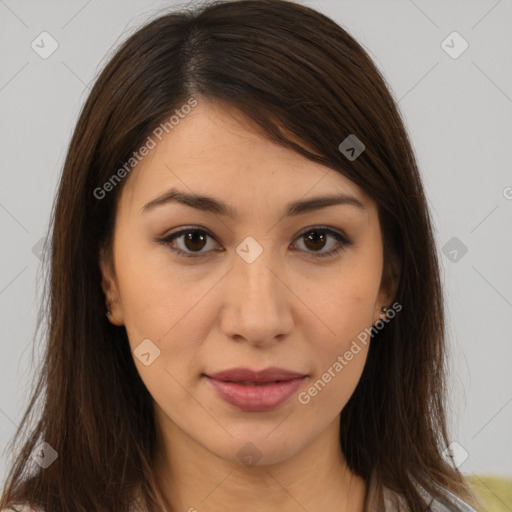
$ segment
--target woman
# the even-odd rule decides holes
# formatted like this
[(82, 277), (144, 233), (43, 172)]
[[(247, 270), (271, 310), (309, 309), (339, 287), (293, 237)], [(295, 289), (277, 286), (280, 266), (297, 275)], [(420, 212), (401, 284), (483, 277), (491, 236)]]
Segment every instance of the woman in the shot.
[(48, 346), (38, 385), (18, 436), (44, 387), (44, 408), (29, 440), (20, 452), (6, 484), (0, 508), (26, 504), (27, 510), (68, 511), (186, 510), (191, 511), (295, 511), (470, 510), (474, 500), (461, 473), (442, 457), (449, 442), (445, 418), (444, 317), (438, 265), (428, 209), (414, 155), (396, 106), (382, 77), (362, 47), (332, 20), (307, 7), (280, 0), (249, 0), (241, 2), (215, 2), (195, 11), (166, 13), (140, 29), (119, 48), (98, 78), (81, 113), (66, 158), (52, 220)]

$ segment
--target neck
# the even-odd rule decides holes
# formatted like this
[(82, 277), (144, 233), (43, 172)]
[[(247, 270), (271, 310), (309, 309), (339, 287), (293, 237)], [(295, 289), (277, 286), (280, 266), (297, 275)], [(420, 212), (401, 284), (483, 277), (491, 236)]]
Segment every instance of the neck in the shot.
[(155, 465), (158, 480), (161, 486), (164, 500), (168, 505), (169, 511), (208, 512), (233, 512), (241, 510), (245, 512), (279, 511), (284, 512), (295, 512), (307, 510), (335, 510), (341, 512), (362, 512), (365, 500), (366, 486), (364, 480), (349, 469), (339, 446), (339, 417), (308, 446), (294, 456), (273, 464), (246, 467), (239, 462), (227, 461), (217, 456), (190, 438), (174, 424), (167, 424), (165, 435), (159, 434), (160, 447)]

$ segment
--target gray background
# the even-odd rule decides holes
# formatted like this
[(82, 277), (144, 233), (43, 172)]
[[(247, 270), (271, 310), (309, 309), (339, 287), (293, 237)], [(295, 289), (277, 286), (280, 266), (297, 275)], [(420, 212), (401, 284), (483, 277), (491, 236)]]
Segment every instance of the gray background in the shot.
[[(445, 287), (451, 360), (450, 380), (452, 440), (459, 444), (457, 464), (464, 473), (512, 475), (512, 227), (512, 59), (512, 1), (429, 1), (425, 0), (367, 1), (311, 0), (302, 2), (334, 18), (366, 48), (387, 79), (402, 112), (419, 161), (434, 221)], [(0, 206), (1, 236), (0, 305), (2, 317), (0, 341), (0, 480), (5, 476), (8, 459), (4, 450), (26, 406), (29, 386), (40, 359), (40, 340), (32, 342), (41, 287), (37, 243), (44, 237), (61, 167), (78, 112), (110, 49), (162, 8), (177, 4), (170, 1), (30, 1), (0, 0)], [(440, 44), (455, 30), (469, 43), (468, 49), (457, 58), (450, 57)], [(46, 30), (58, 43), (57, 51), (44, 60), (30, 46)], [(454, 52), (461, 48), (460, 41), (447, 39)]]

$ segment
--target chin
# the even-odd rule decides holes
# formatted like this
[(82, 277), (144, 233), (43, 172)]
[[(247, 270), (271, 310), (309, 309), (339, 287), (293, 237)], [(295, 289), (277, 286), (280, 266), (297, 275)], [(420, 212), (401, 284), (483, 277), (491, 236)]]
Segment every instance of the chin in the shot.
[[(291, 458), (303, 449), (309, 443), (304, 439), (298, 440), (293, 438), (284, 430), (278, 434), (270, 428), (253, 428), (243, 431), (238, 432), (231, 437), (226, 435), (222, 440), (220, 439), (216, 442), (211, 440), (203, 445), (218, 457), (230, 463), (240, 466), (251, 468), (255, 466), (264, 466), (279, 463)], [(228, 429), (232, 434), (232, 430)]]

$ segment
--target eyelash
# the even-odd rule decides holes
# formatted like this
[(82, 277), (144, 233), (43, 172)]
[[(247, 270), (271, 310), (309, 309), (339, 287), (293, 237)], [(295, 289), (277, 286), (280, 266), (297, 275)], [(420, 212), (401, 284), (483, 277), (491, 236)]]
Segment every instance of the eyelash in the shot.
[[(326, 227), (318, 226), (317, 227), (309, 228), (305, 230), (296, 237), (298, 239), (311, 232), (320, 232), (331, 236), (337, 240), (340, 244), (335, 248), (323, 253), (317, 253), (311, 252), (311, 257), (315, 259), (326, 258), (333, 257), (337, 255), (348, 246), (352, 244), (350, 240), (341, 234)], [(203, 254), (208, 254), (208, 252), (204, 253), (189, 253), (180, 249), (171, 247), (171, 242), (183, 235), (187, 233), (197, 233), (206, 235), (215, 240), (215, 238), (207, 230), (196, 228), (184, 228), (182, 230), (160, 238), (156, 238), (155, 241), (159, 242), (168, 247), (179, 256), (187, 258), (192, 258), (203, 257)]]

